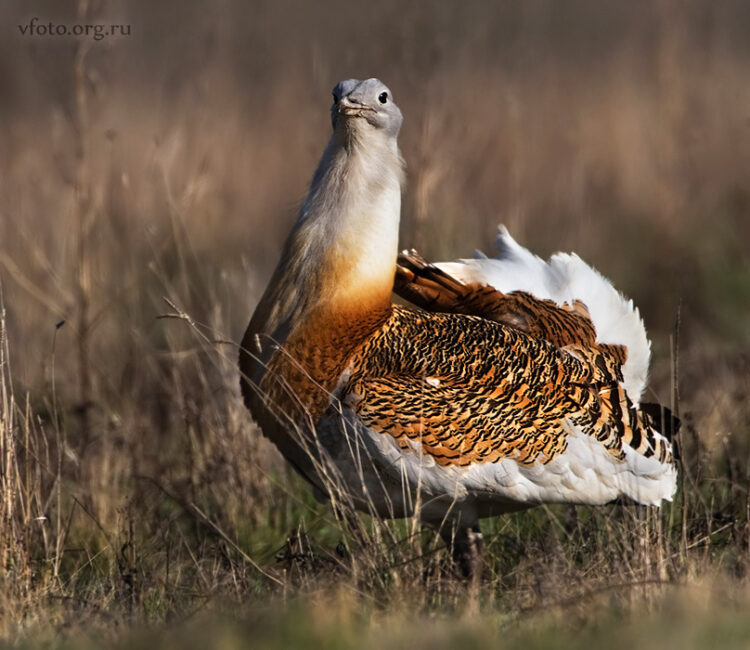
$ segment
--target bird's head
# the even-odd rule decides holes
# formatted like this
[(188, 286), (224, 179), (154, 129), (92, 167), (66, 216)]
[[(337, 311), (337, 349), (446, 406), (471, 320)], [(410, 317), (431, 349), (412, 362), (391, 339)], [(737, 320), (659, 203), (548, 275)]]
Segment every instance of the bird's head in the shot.
[(339, 82), (333, 89), (333, 104), (331, 108), (332, 123), (334, 131), (345, 130), (361, 132), (367, 130), (372, 130), (380, 132), (389, 137), (396, 138), (402, 123), (403, 118), (398, 106), (394, 103), (391, 91), (379, 79), (371, 78), (364, 80), (350, 79)]

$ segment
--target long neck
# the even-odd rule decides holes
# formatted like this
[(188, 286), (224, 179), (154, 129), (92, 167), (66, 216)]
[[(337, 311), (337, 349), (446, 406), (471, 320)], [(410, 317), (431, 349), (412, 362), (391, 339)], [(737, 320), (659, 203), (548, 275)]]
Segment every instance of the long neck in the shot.
[(251, 322), (254, 332), (271, 335), (281, 342), (307, 318), (345, 313), (353, 315), (389, 308), (396, 261), (403, 165), (394, 140), (368, 138), (366, 142), (350, 133), (343, 134), (336, 132), (326, 148), (297, 221), (285, 244), (281, 260)]

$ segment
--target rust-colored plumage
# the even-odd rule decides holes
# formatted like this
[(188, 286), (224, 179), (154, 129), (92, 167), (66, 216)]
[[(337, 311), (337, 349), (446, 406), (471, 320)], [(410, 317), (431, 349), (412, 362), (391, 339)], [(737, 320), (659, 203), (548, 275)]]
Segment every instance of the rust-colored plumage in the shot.
[[(465, 465), (474, 462), (490, 462), (509, 456), (523, 463), (548, 462), (565, 448), (564, 420), (569, 419), (605, 445), (609, 452), (622, 457), (624, 444), (647, 456), (655, 455), (663, 464), (672, 461), (670, 448), (654, 436), (653, 421), (638, 412), (620, 384), (628, 350), (624, 346), (596, 343), (596, 330), (585, 305), (580, 300), (564, 307), (521, 291), (505, 294), (488, 285), (463, 283), (437, 267), (427, 263), (415, 250), (399, 255), (394, 291), (404, 298), (428, 311), (478, 316), (528, 336), (514, 336), (508, 331), (494, 349), (490, 340), (495, 332), (477, 327), (476, 321), (461, 320), (456, 324), (435, 318), (420, 324), (426, 336), (435, 337), (436, 326), (457, 326), (462, 331), (439, 337), (444, 342), (458, 341), (463, 347), (448, 356), (448, 363), (464, 363), (466, 346), (491, 363), (476, 375), (477, 361), (464, 368), (460, 376), (469, 383), (464, 394), (456, 395), (450, 379), (427, 387), (431, 409), (443, 413), (442, 443), (435, 443), (432, 433), (424, 440), (424, 426), (408, 427), (409, 416), (402, 416), (405, 405), (394, 406), (392, 418), (407, 425), (386, 426), (395, 436), (422, 437), (422, 445), (434, 450), (439, 463)], [(419, 368), (416, 372), (441, 373), (441, 368)], [(456, 414), (455, 407), (465, 404), (469, 413)], [(388, 397), (396, 403), (403, 386)], [(375, 421), (365, 405), (357, 409)], [(387, 388), (380, 386), (382, 403)], [(369, 360), (378, 357), (368, 348)], [(480, 354), (489, 347), (487, 356)]]
[(619, 386), (618, 377), (561, 348), (503, 324), (475, 316), (418, 312), (395, 306), (389, 320), (358, 349), (351, 362), (351, 376), (343, 391), (344, 398), (368, 427), (396, 438), (405, 450), (412, 451), (407, 441), (418, 442), (424, 452), (433, 456), (438, 464), (464, 466), (510, 458), (521, 464), (547, 463), (566, 450), (569, 424), (577, 426), (603, 444), (616, 458), (624, 458), (624, 444), (647, 456), (655, 455), (661, 462), (670, 462), (670, 450), (660, 442)]
[(478, 283), (463, 283), (439, 268), (427, 262), (414, 250), (399, 254), (394, 290), (401, 297), (428, 311), (474, 315), (503, 324), (536, 338), (545, 340), (574, 354), (583, 356), (597, 366), (604, 365), (602, 373), (618, 376), (618, 381), (622, 380), (620, 369), (627, 359), (627, 349), (621, 345), (604, 344), (596, 342), (596, 331), (587, 308), (580, 300), (560, 306), (551, 300), (537, 298), (526, 292), (520, 291), (504, 294), (488, 284)]

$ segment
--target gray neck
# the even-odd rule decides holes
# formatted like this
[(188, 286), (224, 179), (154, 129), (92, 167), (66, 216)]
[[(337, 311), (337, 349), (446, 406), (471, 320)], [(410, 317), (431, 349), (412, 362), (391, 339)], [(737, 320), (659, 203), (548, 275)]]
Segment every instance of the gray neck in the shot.
[(313, 310), (364, 309), (373, 301), (389, 305), (397, 255), (403, 163), (394, 138), (381, 137), (379, 133), (337, 129), (325, 150), (298, 218), (285, 244), (281, 260), (253, 318), (256, 332), (272, 335), (277, 342), (282, 342), (301, 320)]

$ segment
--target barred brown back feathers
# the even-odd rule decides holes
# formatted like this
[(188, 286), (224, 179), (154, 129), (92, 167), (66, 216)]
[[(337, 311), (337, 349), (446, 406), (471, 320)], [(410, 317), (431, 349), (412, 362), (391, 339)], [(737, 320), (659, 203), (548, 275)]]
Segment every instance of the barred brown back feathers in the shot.
[(475, 315), (503, 324), (571, 351), (575, 356), (582, 356), (602, 370), (602, 378), (613, 374), (621, 381), (620, 369), (627, 359), (627, 349), (622, 345), (597, 344), (595, 328), (585, 305), (579, 301), (561, 307), (552, 301), (540, 299), (521, 291), (505, 294), (486, 284), (464, 284), (439, 268), (426, 262), (415, 250), (400, 253), (393, 290), (403, 298), (428, 311)]
[[(654, 456), (663, 464), (673, 461), (669, 447), (653, 435), (662, 432), (669, 441), (678, 424), (673, 415), (650, 408), (647, 412), (636, 409), (618, 382), (622, 381), (621, 369), (627, 358), (627, 348), (621, 345), (596, 343), (596, 330), (585, 305), (579, 301), (561, 307), (550, 300), (543, 300), (521, 291), (505, 294), (488, 285), (464, 283), (428, 262), (413, 249), (399, 254), (393, 291), (403, 298), (428, 311), (478, 316), (501, 324), (562, 349), (588, 365), (591, 371), (592, 387), (598, 394), (589, 407), (591, 433), (613, 453), (622, 456), (621, 444), (626, 444), (647, 457)], [(665, 431), (659, 431), (663, 422)], [(557, 417), (567, 417), (563, 412)]]

